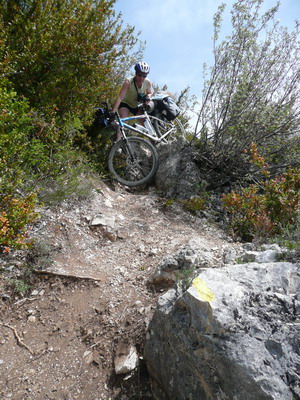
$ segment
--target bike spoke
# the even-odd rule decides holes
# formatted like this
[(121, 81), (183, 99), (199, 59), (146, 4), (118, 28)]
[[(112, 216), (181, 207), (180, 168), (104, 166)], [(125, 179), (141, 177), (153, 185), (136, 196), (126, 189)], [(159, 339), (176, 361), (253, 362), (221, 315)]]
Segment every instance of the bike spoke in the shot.
[(109, 159), (109, 166), (111, 171), (117, 180), (129, 186), (136, 186), (150, 180), (155, 173), (157, 166), (157, 153), (153, 146), (148, 142), (143, 139), (135, 137), (132, 137), (115, 147), (112, 154)]

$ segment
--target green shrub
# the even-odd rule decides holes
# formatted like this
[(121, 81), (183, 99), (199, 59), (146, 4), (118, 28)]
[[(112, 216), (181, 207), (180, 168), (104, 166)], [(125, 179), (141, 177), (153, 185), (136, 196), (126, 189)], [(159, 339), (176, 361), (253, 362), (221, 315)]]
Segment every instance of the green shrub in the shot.
[(232, 192), (223, 196), (223, 203), (230, 216), (230, 225), (234, 232), (239, 235), (242, 239), (251, 240), (255, 237), (269, 237), (277, 235), (283, 232), (286, 227), (295, 223), (299, 215), (300, 191), (300, 168), (295, 169), (289, 168), (281, 175), (271, 179), (268, 166), (263, 157), (259, 156), (256, 145), (252, 145), (251, 152), (251, 162), (259, 168), (264, 179), (243, 189), (239, 192)]
[(31, 285), (26, 282), (25, 280), (21, 279), (9, 279), (7, 282), (7, 287), (8, 287), (15, 292), (16, 295), (24, 296), (31, 288)]
[(32, 284), (33, 286), (34, 282), (33, 268), (27, 264), (23, 264), (22, 266), (19, 266), (18, 271), (18, 276), (12, 277), (13, 278), (8, 278), (5, 282), (5, 288), (10, 291), (13, 292), (14, 295), (22, 297), (25, 296), (28, 291), (32, 289)]
[(18, 96), (16, 92), (11, 87), (8, 81), (0, 78), (0, 193), (5, 194), (10, 194), (19, 191), (26, 192), (26, 181), (36, 179), (36, 177), (48, 171), (50, 161), (53, 154), (55, 139), (53, 144), (48, 139), (49, 124), (43, 124), (41, 119), (36, 117), (36, 113), (31, 110), (26, 99)]
[(192, 213), (197, 213), (197, 211), (203, 211), (206, 209), (209, 196), (207, 193), (204, 193), (200, 196), (194, 196), (191, 198), (186, 200), (182, 200), (181, 202), (184, 208)]
[(59, 127), (54, 124), (45, 122), (42, 117), (31, 110), (26, 99), (18, 97), (16, 93), (11, 87), (8, 81), (0, 78), (0, 243), (1, 251), (7, 251), (11, 248), (23, 248), (27, 246), (26, 237), (26, 225), (34, 220), (36, 215), (34, 209), (37, 203), (37, 195), (45, 193), (44, 186), (52, 186), (51, 195), (61, 200), (73, 193), (80, 194), (89, 190), (86, 180), (82, 178), (82, 173), (88, 170), (85, 164), (85, 156), (79, 151), (72, 147), (72, 142), (82, 127), (79, 121), (70, 115), (64, 119), (63, 124)]
[(290, 250), (297, 251), (299, 254), (300, 250), (300, 244), (299, 240), (300, 234), (300, 212), (299, 212), (297, 217), (293, 224), (289, 224), (283, 228), (281, 233), (274, 238), (274, 242)]
[(29, 101), (31, 106), (43, 112), (47, 121), (51, 121), (51, 117), (58, 118), (63, 117), (70, 112), (82, 119), (88, 118), (91, 114), (92, 109), (99, 100), (114, 99), (118, 91), (118, 87), (121, 83), (118, 69), (123, 73), (133, 62), (132, 57), (139, 53), (135, 46), (138, 40), (133, 28), (129, 26), (123, 27), (121, 16), (116, 14), (113, 7), (116, 0), (58, 0), (29, 0), (25, 1), (13, 0), (1, 0), (0, 5), (0, 26), (3, 32), (0, 36), (4, 43), (2, 62), (0, 56), (0, 62), (5, 68), (7, 76), (19, 94), (23, 94)]
[(2, 80), (0, 83), (0, 193), (9, 193), (22, 182), (24, 174), (21, 166), (22, 160), (28, 150), (27, 144), (28, 144), (27, 138), (29, 135), (32, 128), (31, 119), (29, 115), (29, 108), (26, 100), (22, 99), (17, 99), (16, 93), (5, 85), (8, 84)]
[(27, 238), (27, 230), (26, 225), (35, 220), (38, 214), (35, 212), (36, 202), (36, 195), (32, 193), (22, 198), (18, 198), (8, 195), (0, 198), (0, 251), (5, 252), (9, 252), (11, 248), (20, 249), (27, 248), (31, 243)]

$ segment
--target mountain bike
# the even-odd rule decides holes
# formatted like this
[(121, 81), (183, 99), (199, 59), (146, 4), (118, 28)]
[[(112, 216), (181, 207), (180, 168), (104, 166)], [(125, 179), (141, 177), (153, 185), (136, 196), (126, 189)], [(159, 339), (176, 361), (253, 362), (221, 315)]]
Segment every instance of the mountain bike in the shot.
[(184, 135), (184, 129), (181, 123), (177, 118), (172, 121), (168, 121), (154, 105), (153, 109), (147, 111), (147, 106), (143, 104), (139, 104), (140, 114), (124, 118), (121, 118), (118, 113), (110, 113), (106, 104), (106, 108), (105, 112), (108, 117), (110, 125), (114, 125), (120, 129), (122, 139), (116, 142), (111, 149), (108, 158), (108, 167), (110, 172), (115, 179), (122, 184), (131, 187), (142, 185), (151, 181), (155, 174), (159, 164), (157, 151), (154, 145), (165, 141), (172, 135), (179, 134)]

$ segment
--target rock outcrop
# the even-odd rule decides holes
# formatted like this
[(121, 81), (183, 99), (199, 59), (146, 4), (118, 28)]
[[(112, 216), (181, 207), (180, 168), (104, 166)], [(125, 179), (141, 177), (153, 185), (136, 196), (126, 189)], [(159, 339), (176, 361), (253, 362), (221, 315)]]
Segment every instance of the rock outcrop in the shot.
[(201, 271), (187, 291), (179, 295), (176, 289), (171, 289), (159, 299), (158, 307), (150, 324), (148, 337), (145, 348), (145, 357), (148, 369), (153, 381), (153, 392), (156, 400), (184, 400), (300, 400), (300, 314), (300, 297), (299, 293), (300, 283), (299, 264), (270, 261), (275, 253), (268, 250), (262, 253), (250, 252), (253, 261), (246, 264), (227, 264), (221, 268), (206, 268)]
[(187, 199), (199, 193), (202, 181), (199, 169), (194, 161), (195, 157), (195, 151), (189, 144), (189, 142), (182, 138), (180, 138), (170, 144), (163, 144), (158, 147), (159, 157), (159, 167), (155, 179), (155, 183), (158, 190), (167, 197), (181, 199)]
[(172, 287), (179, 280), (192, 278), (195, 273), (199, 268), (208, 267), (212, 267), (218, 262), (215, 253), (217, 249), (212, 249), (209, 242), (201, 238), (197, 237), (197, 238), (192, 239), (185, 245), (177, 250), (177, 252), (173, 255), (164, 257), (158, 265), (152, 279), (152, 283), (157, 287)]

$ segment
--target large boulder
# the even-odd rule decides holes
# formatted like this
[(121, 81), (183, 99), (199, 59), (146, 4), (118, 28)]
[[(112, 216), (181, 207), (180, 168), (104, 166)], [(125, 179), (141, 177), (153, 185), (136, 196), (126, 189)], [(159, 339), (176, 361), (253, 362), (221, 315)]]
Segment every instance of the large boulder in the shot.
[(162, 400), (300, 400), (300, 375), (299, 294), (300, 282), (299, 265), (285, 262), (275, 262), (263, 263), (253, 262), (246, 264), (234, 264), (219, 268), (207, 268), (201, 271), (189, 289), (178, 297), (178, 290), (172, 289), (159, 298), (158, 307), (149, 326), (149, 331), (145, 349), (145, 357), (148, 369), (152, 378), (154, 399)]
[(199, 169), (194, 161), (195, 159), (195, 151), (189, 143), (188, 141), (183, 138), (179, 138), (178, 140), (158, 146), (159, 160), (159, 167), (155, 179), (155, 183), (158, 190), (164, 195), (171, 198), (187, 199), (198, 194), (200, 189), (205, 185), (201, 178)]

